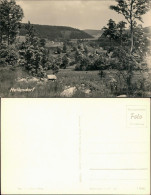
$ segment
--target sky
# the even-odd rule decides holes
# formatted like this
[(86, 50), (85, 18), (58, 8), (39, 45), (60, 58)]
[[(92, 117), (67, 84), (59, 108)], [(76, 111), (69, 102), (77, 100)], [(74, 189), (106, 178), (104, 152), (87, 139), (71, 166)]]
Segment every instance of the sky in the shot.
[[(63, 26), (69, 26), (75, 28), (82, 29), (80, 30), (89, 29), (94, 29), (98, 30), (105, 26), (109, 22), (107, 21), (111, 18), (117, 22), (118, 22), (124, 19), (122, 15), (119, 14), (114, 11), (109, 9), (109, 6), (112, 5), (116, 4), (115, 0), (16, 0), (17, 4), (21, 6), (24, 12), (24, 18), (22, 22), (24, 22), (25, 23), (29, 21), (33, 24), (37, 24)], [(149, 26), (151, 26), (151, 12), (149, 12), (143, 16), (144, 23), (143, 25), (144, 27)]]

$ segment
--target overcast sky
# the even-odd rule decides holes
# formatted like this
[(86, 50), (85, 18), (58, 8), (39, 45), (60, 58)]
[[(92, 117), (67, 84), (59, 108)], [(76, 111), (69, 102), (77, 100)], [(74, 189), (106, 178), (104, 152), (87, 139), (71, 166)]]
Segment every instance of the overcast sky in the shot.
[[(24, 12), (24, 17), (23, 22), (25, 22), (29, 21), (34, 24), (56, 25), (65, 26), (69, 26), (83, 30), (84, 29), (100, 29), (107, 24), (108, 20), (111, 18), (116, 21), (120, 21), (123, 20), (123, 17), (115, 12), (109, 9), (109, 6), (115, 4), (115, 0), (60, 0), (16, 0), (17, 4), (19, 4), (22, 8)], [(151, 26), (151, 12), (150, 12), (143, 17), (144, 21), (143, 27), (144, 26)]]

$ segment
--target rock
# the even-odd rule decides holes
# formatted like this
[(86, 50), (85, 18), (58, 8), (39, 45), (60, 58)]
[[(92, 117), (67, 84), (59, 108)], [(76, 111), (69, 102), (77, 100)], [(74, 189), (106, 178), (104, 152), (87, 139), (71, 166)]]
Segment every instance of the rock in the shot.
[(37, 82), (37, 85), (43, 85), (43, 83), (44, 82), (41, 81)]
[(44, 79), (43, 81), (46, 82), (49, 80), (45, 78)]
[(86, 94), (88, 94), (92, 91), (90, 89), (86, 89), (84, 92)]
[(126, 98), (128, 96), (126, 95), (120, 95), (116, 97), (120, 98)]
[(116, 83), (117, 81), (113, 78), (111, 78), (110, 83)]
[(69, 88), (64, 90), (60, 95), (62, 97), (72, 97), (75, 93), (77, 91), (76, 87), (71, 87)]
[(47, 82), (49, 80), (46, 78), (41, 78), (40, 80), (43, 82)]
[(40, 80), (38, 78), (34, 77), (29, 79), (28, 78), (28, 82), (38, 82)]
[(39, 80), (39, 79), (35, 77), (30, 78), (26, 77), (28, 78), (23, 78), (19, 79), (21, 78), (17, 79), (17, 82), (38, 82)]
[(65, 90), (71, 87), (69, 86), (65, 86), (64, 88)]
[(47, 79), (50, 80), (54, 81), (55, 80), (58, 78), (54, 75), (47, 75)]
[(19, 78), (18, 77), (17, 82), (27, 82), (27, 79), (23, 78)]

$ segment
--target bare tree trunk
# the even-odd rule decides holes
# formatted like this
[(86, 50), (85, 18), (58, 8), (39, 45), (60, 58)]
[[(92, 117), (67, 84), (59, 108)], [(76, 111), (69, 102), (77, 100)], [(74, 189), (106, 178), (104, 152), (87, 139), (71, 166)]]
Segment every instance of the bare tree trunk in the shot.
[(10, 15), (9, 17), (10, 11), (8, 14), (8, 28), (7, 37), (8, 47), (10, 43)]
[(123, 33), (121, 31), (120, 38), (120, 45), (123, 46), (123, 40), (122, 39)]
[(134, 40), (133, 29), (133, 25), (131, 20), (131, 45), (130, 52), (131, 54), (134, 46)]
[(134, 40), (133, 35), (133, 15), (132, 17), (133, 9), (133, 0), (131, 0), (130, 13), (130, 25), (131, 39), (131, 45), (130, 52), (131, 54), (133, 49), (134, 43), (134, 42), (133, 38)]
[[(133, 31), (133, 15), (132, 17), (133, 11), (133, 4), (134, 0), (131, 0), (130, 11), (130, 26), (131, 40), (130, 54), (131, 56), (133, 49), (134, 45), (134, 41), (133, 38), (134, 40)], [(127, 94), (129, 95), (131, 91), (132, 79), (133, 73), (131, 65), (129, 65), (127, 75), (128, 73), (127, 80)]]

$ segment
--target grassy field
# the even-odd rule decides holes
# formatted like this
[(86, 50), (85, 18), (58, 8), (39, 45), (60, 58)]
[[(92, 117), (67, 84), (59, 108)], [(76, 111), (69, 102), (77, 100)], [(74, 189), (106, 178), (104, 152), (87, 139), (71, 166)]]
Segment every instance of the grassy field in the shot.
[[(54, 81), (46, 81), (48, 82), (40, 81), (35, 81), (27, 82), (23, 81), (18, 83), (17, 79), (22, 78), (26, 78), (30, 76), (27, 73), (19, 67), (14, 68), (10, 68), (1, 68), (0, 73), (0, 96), (5, 97), (16, 98), (14, 97), (23, 98), (48, 98), (50, 97), (55, 98), (60, 97), (61, 92), (68, 88), (72, 87), (76, 87), (77, 91), (75, 93), (72, 97), (74, 98), (95, 97), (115, 97), (120, 94), (116, 94), (114, 90), (113, 92), (110, 87), (110, 83), (111, 77), (117, 78), (115, 70), (108, 70), (104, 71), (105, 77), (101, 78), (98, 71), (74, 71), (74, 67), (70, 67), (66, 69), (61, 69), (57, 75), (57, 80), (53, 82)], [(144, 95), (150, 93), (151, 85), (150, 83), (146, 83), (146, 89), (147, 91), (143, 94), (138, 90), (136, 94), (135, 94), (130, 97), (145, 97), (149, 95)], [(18, 91), (14, 91), (11, 89), (33, 89), (33, 91), (23, 92)], [(139, 73), (134, 74), (134, 80), (139, 80)], [(146, 77), (150, 77), (148, 72)], [(89, 89), (89, 93), (84, 92)], [(121, 91), (122, 95), (126, 91)], [(51, 74), (50, 70), (47, 74)], [(136, 83), (139, 85), (139, 82)]]

